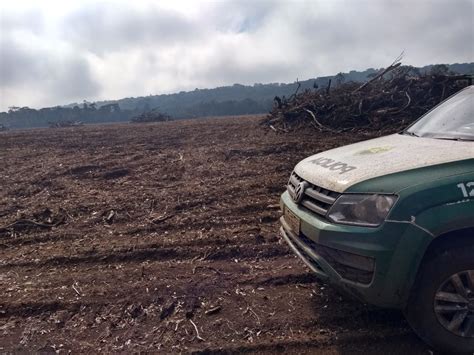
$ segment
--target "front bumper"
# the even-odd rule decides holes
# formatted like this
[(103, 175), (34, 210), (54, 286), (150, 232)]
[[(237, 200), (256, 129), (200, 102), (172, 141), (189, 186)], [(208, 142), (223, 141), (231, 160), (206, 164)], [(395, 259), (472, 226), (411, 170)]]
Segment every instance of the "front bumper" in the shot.
[(373, 258), (346, 252), (338, 249), (330, 248), (324, 246), (316, 243), (302, 234), (297, 235), (293, 232), (283, 216), (279, 219), (281, 224), (280, 232), (282, 236), (290, 246), (295, 253), (315, 272), (322, 278), (333, 278), (341, 281), (352, 282), (356, 284), (366, 285), (370, 284), (373, 278), (375, 269), (375, 261)]
[(280, 220), (281, 224), (280, 232), (283, 238), (290, 246), (293, 251), (304, 261), (306, 265), (322, 279), (363, 301), (377, 306), (403, 308), (406, 303), (421, 258), (418, 254), (421, 245), (429, 243), (431, 238), (427, 233), (412, 225), (406, 223), (386, 222), (378, 228), (373, 228), (332, 224), (323, 218), (300, 206), (295, 204), (286, 192), (282, 195), (281, 202), (282, 210), (288, 209), (300, 219), (300, 231), (294, 232), (283, 215)]

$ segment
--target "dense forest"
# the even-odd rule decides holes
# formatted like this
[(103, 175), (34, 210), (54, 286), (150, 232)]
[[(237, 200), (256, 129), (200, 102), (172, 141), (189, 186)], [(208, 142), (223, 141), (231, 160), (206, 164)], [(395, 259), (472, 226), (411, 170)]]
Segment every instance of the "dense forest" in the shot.
[[(364, 82), (374, 76), (379, 71), (375, 69), (368, 69), (362, 72), (354, 71), (287, 84), (278, 83), (264, 84), (257, 83), (251, 86), (237, 84), (211, 89), (196, 89), (192, 91), (163, 95), (152, 95), (144, 97), (129, 98), (91, 103), (86, 102), (39, 109), (34, 109), (27, 107), (11, 107), (8, 112), (0, 112), (0, 128), (9, 129), (56, 126), (62, 122), (78, 123), (85, 123), (126, 122), (146, 112), (157, 110), (175, 119), (192, 118), (207, 116), (222, 116), (266, 113), (272, 108), (274, 96), (285, 97), (291, 96), (298, 87), (300, 91), (313, 90), (326, 87), (331, 79), (332, 87), (348, 82)], [(415, 73), (428, 73), (432, 71), (439, 71), (462, 74), (474, 74), (474, 62), (465, 64), (431, 65), (420, 68), (412, 68)]]

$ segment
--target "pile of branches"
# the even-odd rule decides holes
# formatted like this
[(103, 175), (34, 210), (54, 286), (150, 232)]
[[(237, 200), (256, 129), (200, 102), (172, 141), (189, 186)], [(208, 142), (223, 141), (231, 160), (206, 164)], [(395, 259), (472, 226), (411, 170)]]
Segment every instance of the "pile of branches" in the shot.
[(80, 121), (58, 121), (56, 122), (48, 122), (49, 127), (51, 128), (55, 128), (74, 127), (81, 126), (84, 124)]
[(472, 76), (464, 75), (454, 75), (446, 71), (432, 70), (428, 73), (421, 74), (411, 66), (401, 66), (401, 62), (395, 62), (364, 84), (350, 82), (346, 83), (340, 82), (332, 88), (330, 79), (327, 87), (298, 93), (299, 85), (295, 93), (288, 98), (275, 97), (275, 104), (271, 112), (261, 123), (275, 131), (286, 132), (300, 128), (312, 127), (317, 130), (331, 132), (368, 131), (384, 133), (400, 131), (443, 100), (465, 87), (472, 84)]
[(155, 122), (169, 121), (171, 119), (169, 115), (164, 114), (160, 112), (155, 107), (155, 109), (145, 112), (139, 115), (132, 118), (131, 121), (132, 122), (136, 123)]

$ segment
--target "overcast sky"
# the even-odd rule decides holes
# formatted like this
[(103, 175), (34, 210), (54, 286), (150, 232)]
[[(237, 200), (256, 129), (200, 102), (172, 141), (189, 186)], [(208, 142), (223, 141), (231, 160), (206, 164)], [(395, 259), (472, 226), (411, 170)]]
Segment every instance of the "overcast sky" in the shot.
[(0, 10), (0, 110), (6, 110), (10, 106), (42, 107), (77, 102), (166, 93), (242, 83), (292, 82), (297, 78), (304, 79), (346, 71), (386, 66), (404, 50), (404, 63), (419, 66), (436, 63), (474, 62), (474, 0), (402, 0), (224, 1), (137, 1), (39, 1), (1, 1)]

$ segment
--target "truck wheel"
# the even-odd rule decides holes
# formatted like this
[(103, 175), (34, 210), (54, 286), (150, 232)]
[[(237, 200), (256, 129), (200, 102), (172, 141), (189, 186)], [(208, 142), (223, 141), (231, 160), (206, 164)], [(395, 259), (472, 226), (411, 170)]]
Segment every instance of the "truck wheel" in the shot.
[(416, 284), (412, 292), (407, 306), (405, 310), (405, 316), (412, 327), (419, 336), (436, 350), (461, 353), (474, 353), (474, 246), (468, 247), (451, 249), (429, 256), (425, 262), (421, 265)]

